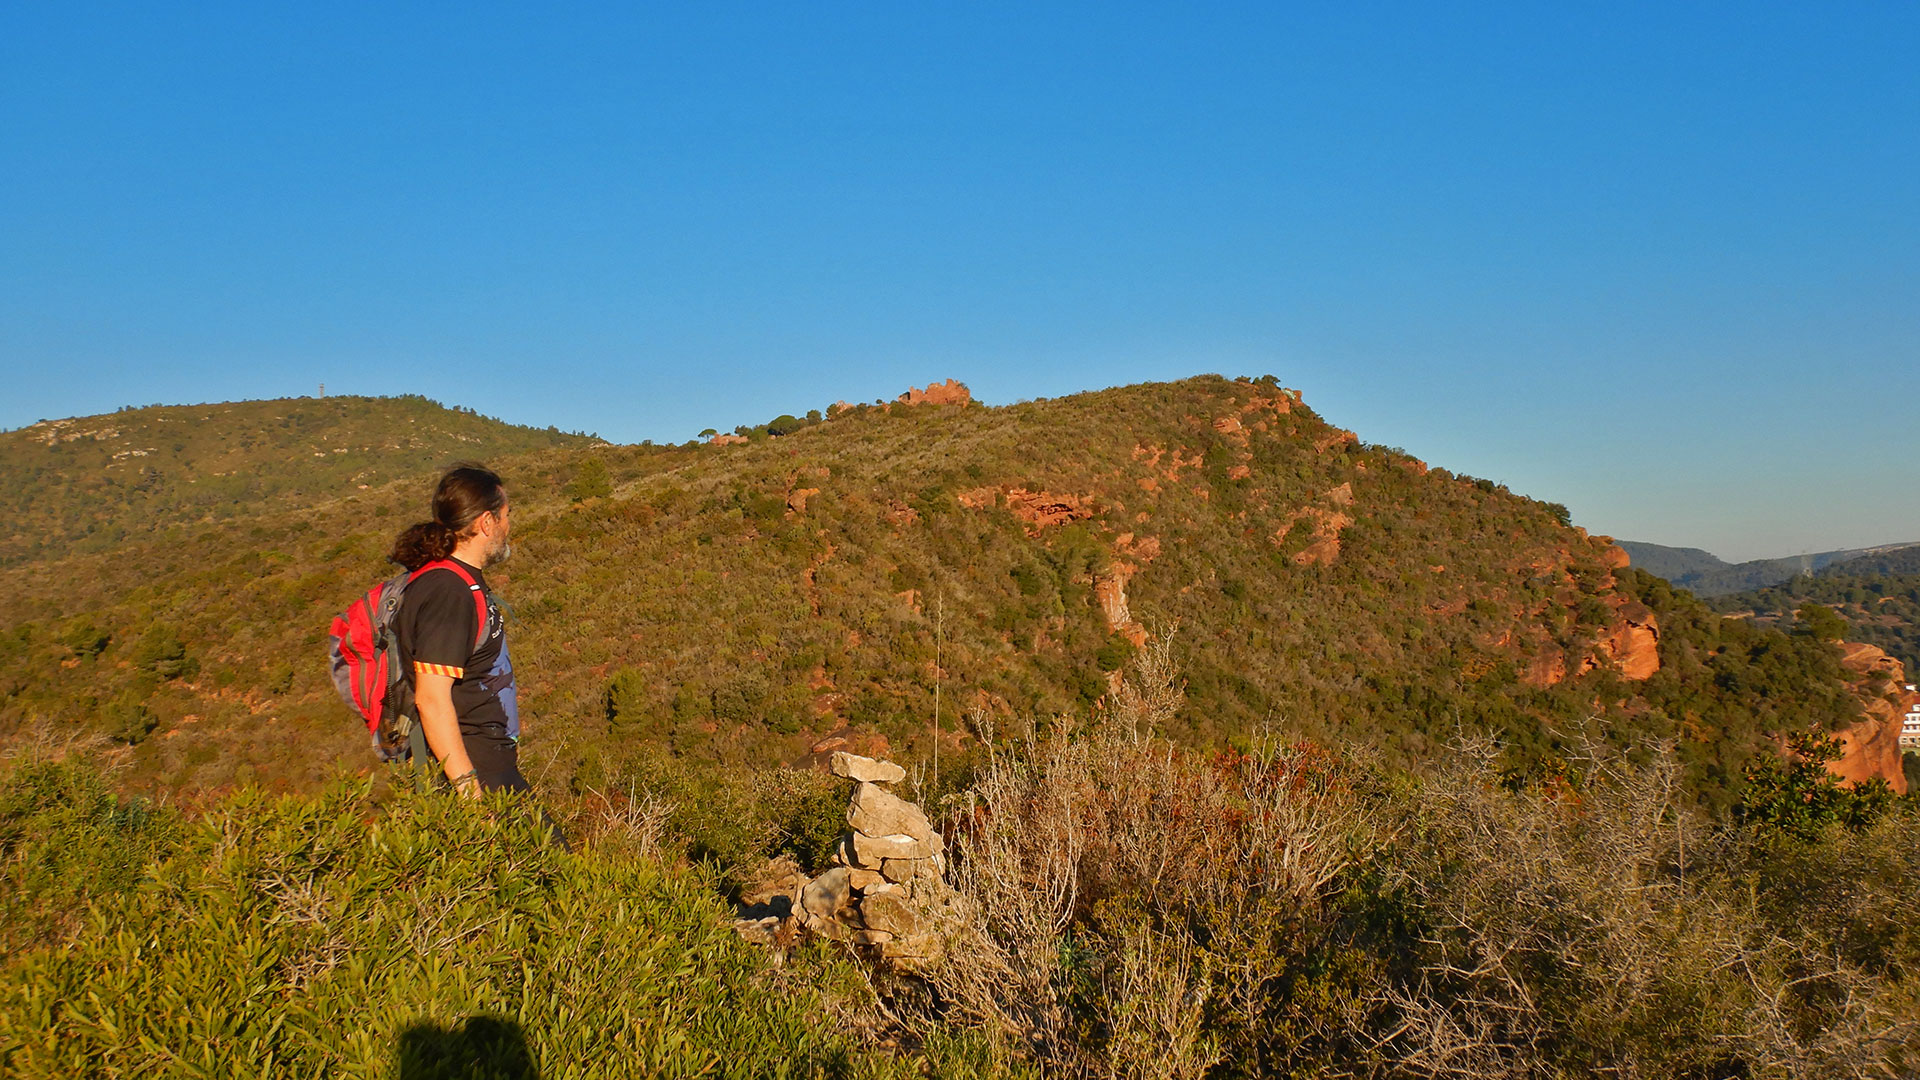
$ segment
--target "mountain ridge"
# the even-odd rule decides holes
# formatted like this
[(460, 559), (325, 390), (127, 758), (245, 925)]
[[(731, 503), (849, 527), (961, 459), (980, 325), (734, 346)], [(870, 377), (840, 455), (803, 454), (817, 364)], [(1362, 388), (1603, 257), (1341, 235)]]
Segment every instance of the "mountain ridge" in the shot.
[(27, 561), (41, 554), (107, 549), (135, 534), (198, 521), (222, 521), (257, 513), (264, 502), (279, 499), (307, 499), (359, 490), (464, 457), (517, 453), (538, 447), (598, 444), (597, 438), (513, 425), (414, 395), (380, 398), (343, 396), (128, 408), (111, 414), (46, 421), (0, 434), (0, 512), (14, 531), (0, 535), (0, 565)]
[[(1325, 742), (1366, 742), (1400, 765), (1430, 760), (1463, 732), (1495, 735), (1520, 774), (1553, 768), (1583, 731), (1630, 746), (1683, 735), (1691, 786), (1709, 806), (1730, 806), (1744, 768), (1786, 724), (1844, 730), (1861, 711), (1853, 681), (1818, 643), (1726, 621), (1628, 563), (1619, 547), (1566, 525), (1564, 510), (1424, 463), (1328, 423), (1275, 380), (1205, 376), (996, 407), (901, 403), (847, 408), (783, 435), (755, 428), (729, 445), (635, 446), (562, 442), (494, 457), (514, 494), (517, 556), (488, 572), (513, 610), (531, 759), (568, 782), (595, 784), (636, 754), (665, 753), (724, 761), (793, 760), (834, 739), (923, 758), (938, 701), (943, 744), (956, 763), (1008, 726), (1099, 708), (1114, 673), (1148, 635), (1177, 640), (1189, 693), (1178, 735), (1201, 746), (1235, 745), (1270, 729)], [(433, 472), (425, 468), (316, 500), (270, 499), (231, 523), (194, 521), (0, 572), (0, 733), (14, 737), (48, 722), (121, 734), (137, 774), (153, 784), (208, 788), (250, 777), (300, 785), (364, 765), (365, 751), (330, 692), (319, 660), (326, 619), (378, 575), (392, 535), (419, 515)]]
[(1778, 585), (1793, 578), (1858, 559), (1920, 548), (1920, 541), (1914, 541), (1730, 563), (1702, 549), (1672, 547), (1640, 541), (1621, 540), (1619, 545), (1632, 556), (1633, 564), (1705, 598)]

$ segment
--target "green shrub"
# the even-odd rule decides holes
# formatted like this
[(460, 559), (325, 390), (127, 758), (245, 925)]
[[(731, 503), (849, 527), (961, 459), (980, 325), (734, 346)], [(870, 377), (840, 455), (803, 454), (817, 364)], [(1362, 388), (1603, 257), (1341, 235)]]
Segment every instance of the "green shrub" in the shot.
[(769, 683), (763, 673), (750, 669), (737, 674), (715, 689), (712, 695), (713, 714), (716, 719), (730, 723), (744, 723), (759, 719), (758, 714), (769, 693)]
[(118, 796), (98, 769), (71, 759), (63, 761), (40, 759), (18, 762), (0, 778), (0, 954), (13, 954), (33, 944), (52, 944), (74, 929), (88, 897), (126, 893), (137, 885), (149, 860), (169, 853), (178, 837), (178, 816), (143, 800)]
[[(11, 949), (0, 969), (0, 1073), (24, 1078), (93, 1075), (258, 1075), (386, 1078), (395, 1075), (571, 1078), (611, 1075), (824, 1076), (892, 1074), (890, 1062), (860, 1052), (829, 1022), (814, 984), (844, 983), (831, 956), (800, 957), (806, 974), (780, 982), (726, 924), (724, 910), (699, 876), (614, 851), (560, 854), (531, 804), (502, 799), (479, 805), (437, 796), (402, 795), (384, 806), (369, 805), (364, 788), (335, 787), (317, 799), (277, 799), (246, 791), (185, 828), (176, 850), (150, 861), (139, 883), (127, 882), (118, 856), (84, 868), (89, 898), (70, 946)], [(44, 904), (45, 892), (13, 893)]]
[(636, 728), (644, 722), (648, 709), (647, 689), (644, 676), (636, 670), (623, 667), (609, 679), (604, 697), (605, 716), (610, 730), (617, 731)]
[(1103, 672), (1117, 671), (1124, 667), (1135, 651), (1132, 642), (1115, 633), (1094, 653), (1095, 664)]
[(132, 655), (132, 662), (137, 667), (155, 674), (164, 679), (190, 679), (198, 670), (198, 662), (190, 656), (177, 630), (168, 625), (156, 623), (148, 628), (137, 642)]
[(108, 738), (130, 745), (138, 745), (158, 726), (158, 716), (148, 704), (144, 695), (136, 689), (123, 692), (112, 699), (101, 710)]
[(564, 492), (573, 502), (582, 502), (589, 499), (610, 497), (612, 493), (611, 475), (605, 461), (597, 457), (589, 457), (582, 462), (571, 481), (566, 485)]
[(90, 618), (83, 616), (71, 621), (63, 630), (60, 636), (61, 643), (76, 657), (84, 659), (95, 657), (105, 650), (112, 640), (112, 635), (99, 627)]
[(801, 784), (781, 823), (781, 849), (793, 854), (804, 869), (819, 874), (829, 867), (832, 855), (847, 827), (848, 783), (820, 774), (803, 774), (813, 782)]
[(1827, 606), (1810, 601), (1803, 604), (1796, 612), (1802, 631), (1817, 640), (1838, 642), (1849, 634), (1849, 625), (1844, 618)]
[(1885, 779), (1877, 776), (1862, 784), (1844, 785), (1829, 771), (1828, 764), (1839, 760), (1845, 751), (1834, 737), (1817, 732), (1803, 732), (1788, 737), (1789, 755), (1762, 753), (1747, 770), (1742, 800), (1735, 811), (1735, 820), (1766, 830), (1776, 830), (1802, 840), (1810, 840), (1833, 828), (1844, 827), (1860, 832), (1892, 808), (1895, 794)]

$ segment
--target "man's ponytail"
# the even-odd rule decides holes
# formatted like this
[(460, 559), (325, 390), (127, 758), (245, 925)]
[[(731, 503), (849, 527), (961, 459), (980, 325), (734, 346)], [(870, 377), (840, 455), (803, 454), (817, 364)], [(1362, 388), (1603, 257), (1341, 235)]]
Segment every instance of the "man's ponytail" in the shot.
[(487, 512), (499, 513), (507, 503), (502, 481), (496, 473), (476, 464), (464, 463), (452, 468), (441, 477), (432, 502), (434, 520), (411, 526), (397, 538), (388, 558), (411, 572), (432, 561), (449, 557), (463, 537), (472, 533), (475, 521)]
[(414, 525), (405, 530), (396, 540), (389, 558), (411, 572), (430, 562), (449, 557), (457, 544), (457, 537), (453, 529), (437, 521), (430, 521)]

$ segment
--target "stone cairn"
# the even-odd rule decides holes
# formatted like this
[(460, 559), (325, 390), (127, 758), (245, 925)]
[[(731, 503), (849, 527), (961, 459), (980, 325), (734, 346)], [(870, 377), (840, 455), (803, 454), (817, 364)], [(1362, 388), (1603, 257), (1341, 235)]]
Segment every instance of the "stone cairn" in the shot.
[(863, 957), (899, 970), (916, 970), (940, 958), (942, 947), (941, 925), (951, 915), (955, 897), (943, 881), (944, 841), (920, 807), (886, 791), (885, 786), (903, 780), (906, 772), (897, 764), (836, 751), (829, 764), (833, 775), (856, 781), (846, 816), (849, 829), (835, 849), (832, 867), (809, 881), (792, 865), (773, 865), (774, 879), (765, 888), (742, 898), (750, 903), (787, 899), (790, 913), (770, 915), (735, 923), (745, 938), (771, 944), (787, 944), (806, 934), (851, 944)]

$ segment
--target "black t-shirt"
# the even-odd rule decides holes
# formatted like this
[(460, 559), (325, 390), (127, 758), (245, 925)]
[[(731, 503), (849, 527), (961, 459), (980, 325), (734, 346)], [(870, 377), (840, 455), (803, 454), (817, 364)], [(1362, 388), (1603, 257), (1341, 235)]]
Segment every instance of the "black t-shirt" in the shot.
[(501, 610), (487, 591), (480, 569), (460, 563), (474, 579), (487, 611), (486, 634), (478, 634), (475, 590), (448, 568), (429, 570), (407, 586), (396, 621), (396, 632), (409, 677), (422, 670), (453, 676), (452, 697), (463, 738), (510, 740), (519, 735)]

